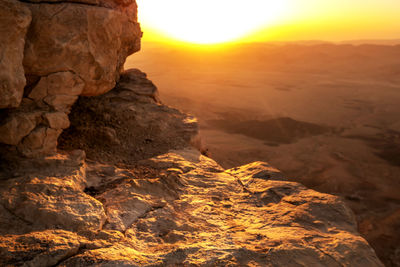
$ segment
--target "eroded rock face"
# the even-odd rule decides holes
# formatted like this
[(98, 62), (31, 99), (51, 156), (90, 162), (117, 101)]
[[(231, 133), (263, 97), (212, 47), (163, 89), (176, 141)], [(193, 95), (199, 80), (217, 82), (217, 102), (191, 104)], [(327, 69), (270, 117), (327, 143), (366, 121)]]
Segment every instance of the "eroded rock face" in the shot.
[(93, 97), (81, 97), (70, 113), (71, 127), (64, 131), (59, 140), (59, 147), (64, 150), (79, 149), (85, 150), (90, 159), (104, 162), (115, 163), (134, 164), (136, 161), (152, 157), (161, 153), (165, 153), (172, 149), (185, 147), (195, 139), (198, 134), (198, 127), (196, 119), (173, 108), (162, 105), (158, 100), (158, 92), (153, 83), (146, 78), (146, 74), (138, 70), (133, 69), (122, 73), (120, 81), (114, 89), (104, 95)]
[(126, 57), (140, 49), (141, 30), (137, 20), (137, 6), (135, 0), (115, 0), (49, 1), (33, 0), (22, 3), (10, 0), (0, 2), (0, 37), (0, 54), (2, 59), (0, 63), (0, 145), (6, 150), (19, 153), (27, 157), (44, 156), (55, 152), (58, 138), (62, 130), (69, 127), (68, 113), (80, 95), (99, 95), (111, 90), (119, 79)]
[[(128, 11), (132, 9), (137, 9), (136, 3), (135, 0), (28, 0), (25, 2), (38, 3), (78, 3), (82, 4), (98, 6), (103, 7), (115, 9), (122, 10), (125, 12), (128, 10)], [(135, 11), (132, 17), (133, 21), (137, 19), (137, 15)], [(125, 8), (130, 7), (129, 9)]]
[(9, 108), (18, 107), (22, 99), (25, 83), (24, 69), (22, 64), (25, 41), (25, 36), (31, 21), (31, 12), (27, 7), (17, 1), (11, 0), (2, 0), (0, 3), (0, 108)]
[[(53, 174), (49, 176), (40, 171), (40, 165), (33, 162), (31, 166), (25, 166), (23, 177), (18, 177), (0, 182), (0, 206), (20, 220), (22, 224), (16, 229), (16, 233), (20, 233), (21, 229), (43, 230), (44, 229), (61, 229), (77, 231), (98, 230), (102, 228), (106, 218), (103, 207), (100, 202), (84, 193), (83, 193), (86, 183), (85, 175), (84, 158), (71, 154), (69, 155), (58, 155), (52, 159), (48, 159), (49, 163), (42, 169)], [(7, 225), (12, 224), (12, 219), (3, 217), (2, 224)], [(33, 174), (25, 176), (27, 171)], [(7, 231), (6, 228), (0, 231)], [(39, 171), (35, 171), (36, 167)]]
[(3, 120), (2, 125), (0, 125), (0, 142), (6, 144), (15, 146), (19, 144), (23, 138), (29, 134), (36, 127), (37, 117), (39, 115), (32, 113), (16, 113), (10, 116)]
[(31, 75), (44, 76), (50, 73), (69, 71), (78, 75), (84, 81), (84, 89), (76, 95), (99, 95), (112, 89), (115, 85), (127, 56), (139, 50), (141, 33), (138, 24), (122, 12), (112, 9), (94, 6), (63, 3), (58, 4), (35, 4), (29, 5), (33, 17), (27, 39), (24, 60), (25, 72)]
[(135, 168), (126, 169), (91, 161), (84, 163), (78, 153), (59, 155), (48, 159), (37, 166), (44, 167), (33, 169), (28, 163), (24, 169), (28, 172), (2, 182), (0, 196), (0, 265), (19, 265), (24, 261), (32, 266), (240, 266), (383, 266), (367, 243), (357, 232), (354, 217), (350, 209), (337, 197), (316, 192), (296, 183), (284, 181), (280, 173), (265, 163), (259, 162), (230, 170), (224, 170), (216, 163), (193, 149), (182, 149), (139, 162)]
[(78, 252), (81, 245), (79, 238), (76, 234), (70, 232), (59, 230), (47, 230), (49, 231), (37, 232), (33, 232), (26, 235), (10, 235), (3, 238), (0, 244), (0, 256), (3, 262), (13, 266), (55, 266), (58, 262), (75, 254)]
[[(352, 212), (339, 198), (310, 190), (299, 184), (286, 181), (280, 171), (263, 162), (257, 162), (226, 171), (215, 162), (189, 146), (198, 133), (196, 120), (159, 102), (156, 88), (139, 69), (123, 72), (120, 82), (114, 90), (97, 97), (82, 97), (72, 109), (70, 127), (62, 134), (61, 145), (63, 149), (85, 149), (89, 158), (85, 160), (85, 153), (81, 150), (74, 150), (36, 159), (11, 158), (0, 162), (0, 265), (61, 266), (307, 266), (382, 266), (374, 252), (358, 233)], [(67, 109), (40, 112), (31, 118), (33, 125), (47, 125), (34, 128), (27, 136), (12, 140), (24, 153), (45, 150), (56, 140), (49, 130), (67, 127), (69, 123), (65, 116)], [(58, 96), (68, 96), (72, 89), (63, 91), (56, 81), (61, 81), (72, 88), (82, 87), (82, 82), (69, 72), (39, 79), (37, 89), (31, 91), (31, 104), (45, 104), (46, 95), (55, 90)], [(10, 122), (8, 129), (16, 129), (23, 126)]]
[[(194, 143), (201, 146), (196, 138), (198, 131), (195, 119), (160, 103), (156, 87), (138, 70), (125, 71), (115, 89), (108, 92), (118, 80), (126, 56), (138, 50), (141, 34), (136, 15), (136, 3), (132, 0), (29, 0), (24, 4), (6, 0), (0, 3), (0, 15), (6, 11), (0, 19), (1, 36), (16, 35), (15, 49), (8, 56), (13, 56), (15, 66), (3, 66), (6, 81), (0, 89), (0, 120), (0, 265), (11, 266), (279, 266), (382, 266), (374, 252), (356, 231), (356, 223), (350, 210), (336, 197), (312, 191), (299, 184), (287, 182), (280, 172), (265, 163), (259, 162), (230, 170), (224, 170), (215, 162), (187, 146)], [(90, 157), (86, 160), (83, 150), (56, 152), (58, 138), (64, 128), (69, 128), (62, 137), (62, 149), (85, 149)], [(71, 109), (79, 96), (104, 94), (96, 97), (84, 97)], [(30, 25), (25, 40), (25, 51), (21, 49), (25, 29)], [(27, 81), (25, 86), (21, 65), (22, 57)], [(0, 45), (2, 55), (11, 47)]]

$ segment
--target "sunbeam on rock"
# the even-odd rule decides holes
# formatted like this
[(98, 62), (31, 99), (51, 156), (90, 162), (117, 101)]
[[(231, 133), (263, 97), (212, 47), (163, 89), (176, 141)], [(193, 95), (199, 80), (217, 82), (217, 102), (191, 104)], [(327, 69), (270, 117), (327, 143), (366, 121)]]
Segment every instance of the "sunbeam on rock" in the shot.
[[(264, 162), (257, 162), (226, 170), (208, 156), (208, 149), (203, 143), (196, 118), (161, 102), (156, 86), (138, 69), (123, 70), (126, 57), (140, 50), (142, 33), (137, 17), (137, 6), (135, 0), (30, 0), (24, 1), (0, 0), (0, 266), (11, 266), (210, 266), (383, 266), (374, 251), (358, 232), (354, 214), (341, 198), (311, 190), (299, 183), (291, 181), (277, 169)], [(269, 142), (293, 143), (299, 138), (321, 135), (331, 131), (331, 127), (284, 118), (268, 121), (248, 121), (239, 132)], [(223, 120), (214, 120), (215, 124), (229, 131), (238, 127)], [(297, 134), (280, 132), (281, 123), (292, 128)]]

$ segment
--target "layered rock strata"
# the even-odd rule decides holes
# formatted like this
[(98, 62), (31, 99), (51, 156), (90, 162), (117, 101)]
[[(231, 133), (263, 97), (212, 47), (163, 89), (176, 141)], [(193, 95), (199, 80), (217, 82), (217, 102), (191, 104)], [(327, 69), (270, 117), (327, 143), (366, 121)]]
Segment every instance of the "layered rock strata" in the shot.
[(38, 1), (19, 2), (12, 0), (5, 0), (0, 3), (0, 35), (2, 39), (0, 46), (1, 57), (0, 66), (1, 73), (0, 100), (0, 123), (0, 143), (4, 149), (17, 151), (24, 156), (33, 157), (55, 152), (58, 138), (63, 129), (69, 128), (68, 115), (71, 107), (80, 95), (99, 95), (111, 90), (119, 79), (126, 57), (140, 49), (141, 32), (137, 19), (137, 7), (135, 1)]

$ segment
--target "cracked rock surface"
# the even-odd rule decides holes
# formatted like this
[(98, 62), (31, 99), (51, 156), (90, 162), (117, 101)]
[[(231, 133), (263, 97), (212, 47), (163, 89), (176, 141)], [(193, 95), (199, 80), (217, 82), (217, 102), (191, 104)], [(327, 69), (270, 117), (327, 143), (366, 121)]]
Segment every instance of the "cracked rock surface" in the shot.
[[(337, 197), (309, 190), (300, 184), (287, 181), (280, 171), (263, 162), (257, 162), (227, 171), (189, 145), (197, 143), (198, 128), (195, 119), (159, 102), (156, 88), (139, 69), (123, 72), (121, 81), (114, 90), (97, 97), (81, 97), (71, 110), (69, 128), (63, 133), (60, 144), (63, 149), (52, 155), (36, 158), (22, 158), (14, 154), (1, 154), (0, 169), (0, 266), (244, 266), (382, 266), (371, 247), (357, 232), (356, 222), (350, 209)], [(69, 126), (56, 111), (43, 117), (49, 125)], [(26, 120), (27, 127), (37, 118), (33, 115)]]
[[(193, 149), (186, 149), (173, 151), (139, 162), (135, 168), (127, 169), (91, 161), (85, 162), (80, 152), (62, 153), (40, 162), (25, 163), (26, 173), (1, 181), (0, 202), (2, 211), (0, 227), (0, 265), (55, 266), (270, 266), (382, 266), (374, 252), (357, 232), (353, 214), (338, 197), (316, 192), (297, 183), (285, 181), (278, 171), (265, 163), (259, 162), (225, 171), (216, 163)], [(34, 166), (42, 166), (41, 170)]]

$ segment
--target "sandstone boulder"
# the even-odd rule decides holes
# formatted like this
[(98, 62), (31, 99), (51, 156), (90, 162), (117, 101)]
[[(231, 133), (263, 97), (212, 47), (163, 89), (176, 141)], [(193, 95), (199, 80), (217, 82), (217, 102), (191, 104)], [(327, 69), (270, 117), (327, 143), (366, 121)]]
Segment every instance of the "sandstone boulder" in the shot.
[(65, 129), (69, 127), (70, 125), (70, 123), (67, 114), (66, 114), (63, 112), (54, 112), (50, 113), (46, 113), (44, 116), (47, 123), (52, 129)]
[[(1, 193), (1, 204), (17, 216), (32, 225), (37, 229), (51, 229), (58, 228), (77, 231), (84, 230), (96, 230), (101, 229), (105, 221), (105, 216), (103, 208), (99, 202), (83, 193), (83, 192), (74, 188), (65, 181), (58, 179), (46, 179), (34, 178), (26, 180), (19, 184), (15, 184), (15, 181), (11, 180), (4, 188)], [(9, 190), (12, 192), (4, 192), (4, 190)]]
[(49, 230), (42, 232), (35, 232), (25, 235), (11, 235), (4, 237), (0, 240), (0, 263), (10, 266), (55, 266), (61, 261), (76, 254), (81, 246), (79, 238), (75, 233), (59, 230)]
[(57, 142), (58, 137), (61, 133), (61, 129), (54, 129), (42, 126), (39, 126), (33, 130), (28, 136), (26, 136), (18, 146), (18, 150), (25, 156), (30, 157), (34, 157), (34, 156), (51, 154), (56, 152)]
[[(137, 9), (137, 6), (135, 0), (28, 0), (25, 2), (38, 3), (77, 3), (103, 7), (117, 9), (121, 10), (132, 9)], [(137, 20), (136, 11), (134, 15), (131, 20)]]
[(11, 115), (10, 115), (3, 119), (0, 123), (0, 143), (11, 145), (18, 145), (24, 137), (31, 133), (31, 132), (36, 126), (39, 114), (31, 113), (16, 113)]
[(157, 88), (152, 82), (148, 79), (146, 74), (137, 69), (131, 69), (124, 71), (121, 75), (120, 80), (118, 84), (118, 88), (126, 90), (129, 90), (138, 95), (150, 97), (159, 102), (159, 96)]
[(70, 72), (78, 75), (84, 81), (83, 95), (99, 95), (112, 89), (119, 78), (119, 74), (127, 56), (139, 50), (141, 34), (139, 24), (122, 12), (117, 10), (96, 6), (64, 3), (54, 4), (41, 3), (28, 5), (32, 13), (32, 22), (27, 36), (24, 60), (25, 72), (30, 75), (43, 76), (59, 72)]
[(82, 92), (84, 87), (84, 83), (82, 79), (76, 74), (75, 74), (68, 71), (64, 72), (59, 72), (48, 75), (40, 78), (39, 82), (33, 88), (27, 97), (39, 102), (48, 96), (56, 96), (60, 95), (65, 96), (79, 96)]
[(7, 108), (18, 107), (22, 99), (24, 88), (26, 82), (22, 63), (24, 54), (25, 36), (31, 21), (31, 14), (30, 10), (18, 1), (10, 0), (2, 0), (0, 3), (0, 108)]
[[(98, 230), (102, 228), (106, 218), (102, 204), (97, 200), (91, 197), (83, 192), (86, 183), (85, 170), (82, 166), (84, 160), (78, 155), (73, 154), (67, 157), (60, 155), (56, 155), (53, 159), (49, 158), (23, 166), (19, 166), (22, 172), (18, 177), (1, 181), (0, 179), (0, 205), (14, 217), (14, 221), (20, 223), (19, 229), (16, 229), (17, 233), (23, 229), (39, 230), (52, 229), (60, 229), (78, 231)], [(2, 229), (0, 232), (4, 233), (8, 229)], [(7, 223), (7, 217), (2, 220)]]
[[(68, 128), (70, 124), (68, 117), (71, 108), (80, 95), (99, 95), (111, 90), (119, 79), (126, 57), (140, 49), (141, 30), (137, 20), (137, 6), (135, 0), (107, 0), (47, 1), (35, 0), (20, 2), (6, 0), (1, 2), (0, 11), (4, 13), (0, 19), (0, 36), (6, 39), (0, 43), (1, 54), (0, 71), (0, 108), (18, 107), (18, 109), (0, 110), (0, 144), (9, 151), (18, 151), (23, 155), (29, 157), (42, 156), (56, 152), (58, 138), (64, 128)], [(115, 145), (119, 139), (115, 136)]]

